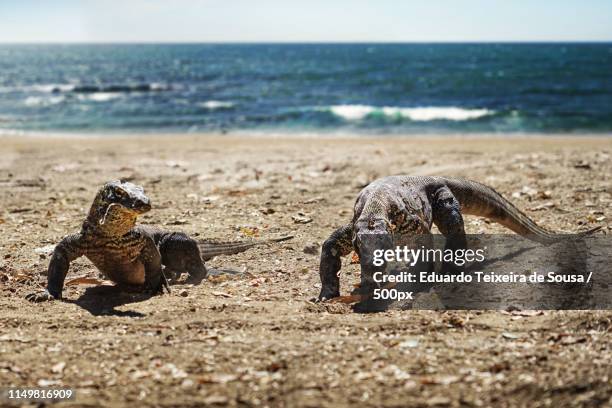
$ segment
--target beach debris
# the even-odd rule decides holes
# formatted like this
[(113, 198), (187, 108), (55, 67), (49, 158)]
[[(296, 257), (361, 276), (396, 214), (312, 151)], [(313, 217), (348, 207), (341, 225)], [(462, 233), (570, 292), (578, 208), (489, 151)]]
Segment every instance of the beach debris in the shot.
[(468, 317), (465, 317), (459, 314), (451, 314), (446, 320), (446, 321), (449, 325), (453, 327), (460, 328), (465, 327), (466, 324), (469, 319)]
[(33, 341), (33, 339), (31, 339), (15, 336), (6, 335), (2, 335), (1, 337), (0, 335), (0, 342), (11, 342), (28, 343)]
[(51, 367), (51, 370), (53, 373), (60, 374), (62, 373), (66, 365), (66, 363), (64, 362), (59, 362)]
[(33, 211), (33, 209), (29, 207), (20, 207), (18, 208), (14, 208), (9, 210), (9, 213), (15, 214), (29, 212)]
[(233, 296), (233, 295), (223, 292), (221, 292), (215, 291), (211, 293), (213, 294), (211, 295), (219, 297), (232, 298)]
[(536, 198), (541, 199), (550, 199), (552, 196), (552, 191), (548, 190), (544, 191), (538, 191), (536, 195)]
[(507, 332), (503, 332), (501, 335), (503, 338), (511, 340), (514, 340), (523, 338), (523, 335), (517, 333)]
[(303, 204), (310, 204), (319, 202), (325, 200), (324, 197), (318, 196), (319, 197), (314, 197), (310, 199), (304, 201)]
[(540, 211), (550, 209), (555, 207), (556, 205), (555, 203), (551, 202), (547, 202), (542, 204), (529, 208), (529, 210), (534, 211)]
[(594, 214), (589, 214), (587, 217), (587, 221), (591, 223), (606, 221), (604, 220), (608, 219), (604, 216), (597, 216)]
[(182, 218), (176, 218), (172, 220), (165, 223), (165, 225), (184, 225), (189, 223), (190, 222), (186, 219)]
[(14, 185), (18, 187), (35, 187), (44, 188), (46, 187), (46, 183), (44, 179), (40, 178), (36, 179), (18, 179), (14, 181)]
[(52, 254), (55, 248), (55, 245), (51, 244), (52, 245), (47, 245), (42, 247), (36, 248), (34, 250), (35, 253), (39, 255), (43, 255), (47, 256)]
[(427, 406), (446, 406), (451, 404), (451, 399), (447, 397), (439, 396), (435, 396), (430, 398), (426, 401)]
[(202, 401), (205, 407), (206, 406), (222, 405), (224, 406), (228, 404), (229, 402), (229, 398), (225, 396), (217, 394), (213, 394), (204, 398)]
[(226, 194), (229, 196), (234, 197), (244, 196), (250, 194), (250, 192), (245, 189), (229, 189), (231, 190), (227, 190)]
[(182, 161), (178, 161), (170, 160), (166, 162), (166, 166), (172, 168), (177, 168), (186, 167), (188, 164), (188, 162)]
[(583, 336), (579, 337), (572, 335), (569, 333), (558, 333), (548, 336), (547, 341), (557, 343), (563, 345), (569, 345), (587, 342), (587, 338)]
[(233, 374), (220, 373), (216, 374), (214, 373), (212, 374), (199, 376), (196, 381), (201, 384), (224, 384), (238, 380), (238, 376)]
[(80, 165), (79, 163), (73, 162), (74, 163), (69, 163), (59, 164), (55, 166), (52, 167), (52, 170), (59, 173), (65, 173), (63, 172), (74, 170), (81, 166)]
[(538, 194), (538, 190), (535, 189), (529, 186), (525, 185), (526, 186), (523, 186), (521, 190), (516, 192), (512, 193), (512, 197), (515, 198), (520, 198), (524, 196), (527, 196), (531, 198), (536, 196)]
[(204, 196), (199, 198), (200, 203), (209, 204), (215, 201), (219, 200), (220, 196), (216, 195), (212, 195), (214, 196)]
[(38, 386), (43, 387), (48, 387), (60, 384), (60, 381), (54, 380), (40, 379), (37, 383)]
[(403, 341), (398, 344), (398, 347), (401, 349), (405, 349), (414, 348), (418, 347), (419, 343), (419, 340), (417, 339), (408, 339), (404, 341)]
[(259, 209), (260, 212), (265, 215), (270, 215), (275, 213), (276, 211), (272, 208), (268, 207), (264, 207)]
[(424, 385), (449, 385), (458, 382), (460, 379), (460, 377), (456, 375), (438, 375), (440, 376), (425, 377), (420, 380), (420, 383)]
[(520, 317), (531, 317), (535, 316), (544, 315), (544, 311), (538, 310), (515, 310), (511, 311), (502, 311), (499, 313), (503, 314)]
[(178, 292), (178, 294), (179, 296), (184, 297), (188, 297), (189, 293), (190, 292), (186, 289), (183, 289)]
[(292, 216), (292, 221), (293, 219), (294, 223), (301, 224), (305, 224), (309, 223), (313, 221), (313, 219), (302, 212), (298, 212), (297, 214)]
[(589, 162), (585, 161), (586, 160), (581, 160), (573, 165), (574, 168), (579, 169), (589, 170), (592, 168)]
[(329, 303), (335, 303), (350, 304), (359, 302), (363, 300), (365, 296), (357, 294), (355, 295), (347, 295), (336, 297), (330, 300)]
[(319, 244), (315, 243), (309, 243), (311, 244), (307, 244), (303, 249), (303, 252), (307, 254), (314, 255), (318, 255), (319, 253)]
[(261, 277), (256, 278), (252, 279), (249, 282), (249, 286), (255, 287), (259, 287), (261, 284), (266, 282), (266, 279)]
[(241, 226), (243, 227), (239, 227), (239, 231), (245, 236), (250, 237), (255, 237), (259, 236), (259, 230), (257, 227), (249, 226)]
[(172, 378), (177, 379), (182, 379), (187, 377), (188, 375), (185, 371), (179, 368), (175, 365), (171, 363), (168, 363), (164, 365), (160, 371), (171, 375)]
[[(12, 280), (18, 283), (27, 283), (32, 281), (35, 280), (34, 276), (22, 272), (15, 275)], [(45, 272), (46, 274), (46, 269)]]
[(94, 278), (83, 276), (82, 276), (70, 280), (65, 283), (65, 286), (89, 285), (101, 285), (106, 283), (110, 283), (110, 281), (102, 280), (103, 279)]

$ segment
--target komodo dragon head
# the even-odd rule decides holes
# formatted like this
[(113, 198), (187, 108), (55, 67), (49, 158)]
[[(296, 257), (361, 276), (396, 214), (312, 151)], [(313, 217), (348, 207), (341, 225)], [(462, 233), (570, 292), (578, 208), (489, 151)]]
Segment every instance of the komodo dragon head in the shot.
[(353, 221), (353, 238), (352, 243), (360, 259), (362, 274), (367, 275), (382, 268), (374, 266), (374, 257), (376, 252), (382, 250), (391, 250), (400, 245), (407, 245), (417, 247), (427, 242), (423, 240), (429, 236), (429, 226), (424, 220), (423, 212), (424, 204), (416, 198), (406, 197), (401, 200), (394, 199), (391, 194), (385, 195), (375, 192), (363, 205), (357, 216)]
[(148, 212), (151, 208), (150, 200), (145, 194), (142, 187), (129, 182), (115, 180), (107, 183), (99, 190), (92, 204), (88, 217), (87, 222), (100, 231), (108, 235), (122, 235), (126, 233), (135, 226), (138, 215)]

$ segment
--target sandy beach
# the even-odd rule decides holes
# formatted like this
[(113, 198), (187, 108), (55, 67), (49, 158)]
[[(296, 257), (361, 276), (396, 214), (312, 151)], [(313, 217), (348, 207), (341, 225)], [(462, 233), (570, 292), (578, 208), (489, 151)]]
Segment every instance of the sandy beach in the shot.
[[(513, 312), (399, 311), (362, 315), (341, 304), (315, 304), (309, 301), (319, 293), (318, 248), (332, 231), (350, 219), (355, 196), (373, 178), (394, 174), (462, 176), (491, 185), (545, 228), (571, 232), (602, 225), (604, 235), (612, 232), (612, 138), (583, 136), (404, 137), (274, 138), (214, 135), (185, 136), (39, 137), (0, 137), (0, 383), (4, 386), (50, 386), (75, 388), (78, 397), (66, 405), (200, 406), (204, 405), (316, 407), (323, 406), (496, 406), (550, 406), (601, 406), (612, 403), (612, 312)], [(23, 296), (45, 285), (50, 248), (65, 235), (79, 229), (97, 189), (108, 180), (121, 178), (143, 185), (154, 208), (140, 222), (220, 240), (264, 239), (291, 233), (293, 240), (215, 259), (207, 266), (237, 272), (215, 276), (197, 286), (176, 285), (171, 294), (143, 300), (134, 294), (118, 293), (108, 286), (72, 284), (64, 289), (65, 301), (31, 305)], [(97, 270), (83, 257), (72, 264), (66, 281), (81, 277), (99, 278)], [(502, 227), (477, 218), (466, 219), (467, 233), (506, 232)], [(345, 260), (340, 287), (344, 294), (359, 280), (359, 268)]]

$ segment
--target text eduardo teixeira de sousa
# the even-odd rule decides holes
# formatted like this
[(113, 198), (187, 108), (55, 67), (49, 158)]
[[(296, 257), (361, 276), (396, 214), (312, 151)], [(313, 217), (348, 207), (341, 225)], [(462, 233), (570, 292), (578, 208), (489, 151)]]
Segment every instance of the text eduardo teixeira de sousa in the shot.
[[(433, 271), (423, 271), (406, 270), (388, 274), (384, 271), (377, 271), (373, 273), (372, 278), (381, 287), (374, 289), (373, 299), (389, 299), (400, 300), (413, 299), (413, 292), (399, 291), (389, 288), (389, 284), (404, 283), (425, 283), (432, 284), (441, 283), (464, 284), (478, 283), (509, 284), (521, 283), (534, 284), (552, 283), (553, 284), (578, 283), (589, 284), (592, 277), (592, 271), (588, 275), (578, 274), (560, 274), (554, 271), (522, 273), (517, 273), (512, 271), (502, 273), (478, 271), (450, 273), (441, 273)], [(423, 247), (417, 249), (406, 246), (398, 246), (394, 249), (377, 249), (373, 251), (372, 265), (376, 267), (380, 267), (386, 264), (396, 263), (413, 269), (418, 263), (426, 265), (437, 262), (452, 263), (458, 267), (462, 267), (469, 263), (483, 263), (486, 259), (487, 247), (476, 249), (435, 249)]]

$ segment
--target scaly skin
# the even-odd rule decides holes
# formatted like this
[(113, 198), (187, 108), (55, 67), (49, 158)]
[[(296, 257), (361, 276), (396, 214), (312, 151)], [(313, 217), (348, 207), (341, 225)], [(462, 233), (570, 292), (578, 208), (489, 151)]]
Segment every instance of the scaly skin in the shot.
[(128, 182), (112, 181), (107, 183), (98, 191), (87, 217), (78, 233), (66, 236), (55, 248), (48, 269), (48, 284), (46, 290), (26, 295), (27, 299), (34, 302), (61, 299), (64, 282), (71, 262), (81, 256), (85, 256), (109, 279), (119, 284), (137, 286), (150, 293), (155, 294), (161, 293), (164, 287), (168, 288), (166, 276), (174, 276), (187, 271), (192, 281), (200, 281), (208, 276), (204, 261), (219, 255), (226, 255), (239, 253), (255, 246), (292, 238), (286, 237), (270, 241), (217, 243), (204, 241), (199, 242), (180, 232), (172, 232), (145, 225), (136, 225), (137, 217), (151, 209), (150, 199), (145, 195), (143, 188)]
[[(317, 300), (322, 301), (340, 297), (339, 274), (342, 258), (354, 250), (360, 256), (361, 270), (361, 293), (370, 293), (376, 285), (370, 276), (374, 272), (371, 260), (373, 249), (392, 249), (395, 237), (408, 237), (429, 234), (433, 223), (446, 238), (446, 247), (453, 249), (465, 248), (466, 240), (462, 214), (486, 217), (529, 239), (546, 244), (558, 239), (557, 234), (540, 227), (531, 219), (493, 189), (478, 182), (456, 178), (416, 176), (391, 176), (376, 180), (363, 189), (357, 197), (351, 222), (337, 229), (323, 244), (320, 265), (322, 288)], [(598, 227), (580, 234), (589, 234), (601, 228)]]

